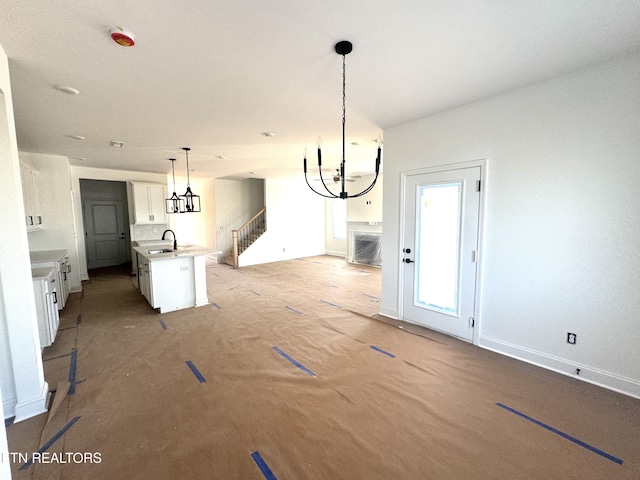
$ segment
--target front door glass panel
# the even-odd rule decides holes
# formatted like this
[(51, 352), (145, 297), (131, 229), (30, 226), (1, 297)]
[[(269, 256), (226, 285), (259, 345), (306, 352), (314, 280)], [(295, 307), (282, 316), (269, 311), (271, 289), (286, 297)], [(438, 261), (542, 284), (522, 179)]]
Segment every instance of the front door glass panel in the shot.
[(459, 301), (459, 271), (462, 194), (462, 182), (418, 186), (416, 217), (416, 270), (415, 305), (442, 313), (457, 316)]

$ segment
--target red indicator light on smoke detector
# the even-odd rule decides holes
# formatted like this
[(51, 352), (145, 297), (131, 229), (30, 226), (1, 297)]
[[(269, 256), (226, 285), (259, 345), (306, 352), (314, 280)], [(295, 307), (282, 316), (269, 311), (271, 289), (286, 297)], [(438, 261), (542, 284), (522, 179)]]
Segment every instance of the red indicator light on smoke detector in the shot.
[(112, 39), (117, 43), (122, 46), (128, 47), (135, 45), (135, 40), (134, 35), (130, 33), (123, 30), (112, 30), (110, 34)]

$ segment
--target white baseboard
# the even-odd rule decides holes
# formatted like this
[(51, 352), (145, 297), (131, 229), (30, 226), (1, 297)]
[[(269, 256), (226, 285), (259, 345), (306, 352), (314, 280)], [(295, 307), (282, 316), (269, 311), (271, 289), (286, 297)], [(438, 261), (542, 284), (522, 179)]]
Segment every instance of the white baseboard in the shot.
[[(636, 398), (640, 399), (640, 382), (632, 379), (584, 365), (571, 362), (561, 358), (489, 337), (480, 335), (478, 346), (543, 368), (605, 388)], [(576, 369), (580, 369), (580, 373), (576, 375)]]
[(397, 311), (396, 311), (382, 307), (380, 307), (379, 314), (392, 319), (396, 320), (400, 319), (399, 318)]
[(17, 397), (14, 397), (10, 398), (3, 398), (3, 403), (2, 401), (4, 417), (5, 419), (10, 418), (15, 416), (15, 409), (17, 401)]
[(22, 402), (16, 402), (14, 411), (15, 415), (15, 422), (19, 422), (43, 413), (47, 411), (47, 405), (49, 397), (49, 387), (46, 381), (43, 384), (42, 392), (37, 396)]

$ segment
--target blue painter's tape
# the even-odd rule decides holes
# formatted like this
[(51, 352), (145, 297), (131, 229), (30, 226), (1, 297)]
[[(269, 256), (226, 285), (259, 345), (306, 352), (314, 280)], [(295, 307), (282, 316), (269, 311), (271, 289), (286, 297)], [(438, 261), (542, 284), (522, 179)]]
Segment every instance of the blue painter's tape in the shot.
[(376, 296), (371, 295), (364, 293), (363, 294), (363, 295), (376, 300), (380, 300), (380, 298)]
[(505, 405), (497, 402), (496, 405), (516, 415), (533, 423), (554, 433), (595, 453), (621, 465), (623, 461), (616, 457), (601, 450), (571, 436), (527, 415)]
[(371, 345), (370, 348), (383, 354), (393, 358), (397, 357), (395, 355), (390, 353), (375, 346)]
[[(77, 416), (69, 422), (57, 433), (44, 445), (38, 450), (38, 453), (41, 454), (46, 451), (76, 423), (80, 418), (80, 416)], [(33, 457), (19, 468), (23, 471), (33, 464)]]
[(75, 389), (77, 382), (76, 383), (77, 365), (77, 348), (73, 348), (71, 352), (71, 356), (69, 369), (68, 380), (70, 384), (67, 394), (71, 395), (75, 394)]
[(14, 417), (10, 417), (4, 420), (5, 428), (11, 426), (13, 424), (15, 417), (14, 415)]
[(277, 480), (276, 476), (273, 473), (258, 451), (256, 451), (251, 454), (251, 456), (264, 476), (266, 480)]
[(43, 362), (54, 360), (66, 357), (71, 356), (71, 353), (67, 353), (69, 354), (65, 354), (54, 357), (49, 358), (45, 359), (43, 359)]
[(253, 290), (249, 290), (250, 292), (258, 296), (261, 296), (261, 294)]
[(341, 309), (342, 307), (338, 305), (321, 299), (320, 301), (331, 306), (336, 308), (340, 308)]
[(288, 306), (285, 306), (284, 308), (290, 311), (299, 315), (302, 315), (302, 312), (296, 310)]
[(165, 322), (161, 319), (159, 319), (159, 323), (160, 323), (163, 329), (163, 330), (167, 330), (168, 328)]
[(222, 309), (221, 308), (218, 304), (214, 303), (211, 303), (211, 305), (218, 309)]
[(198, 380), (201, 383), (207, 382), (203, 376), (191, 361), (186, 361), (187, 366), (189, 367), (194, 375)]
[(315, 376), (315, 374), (300, 363), (285, 353), (275, 346), (271, 347), (278, 353), (286, 359), (297, 367), (302, 370), (306, 373), (311, 376)]

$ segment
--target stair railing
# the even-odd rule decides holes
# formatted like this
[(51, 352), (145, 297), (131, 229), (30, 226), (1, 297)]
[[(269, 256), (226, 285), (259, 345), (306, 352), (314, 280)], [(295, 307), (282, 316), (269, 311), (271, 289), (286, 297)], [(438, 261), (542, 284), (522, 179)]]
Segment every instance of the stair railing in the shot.
[(232, 230), (233, 242), (233, 250), (232, 254), (233, 258), (233, 268), (238, 268), (238, 261), (239, 255), (251, 245), (266, 229), (266, 207), (265, 207), (236, 230)]

